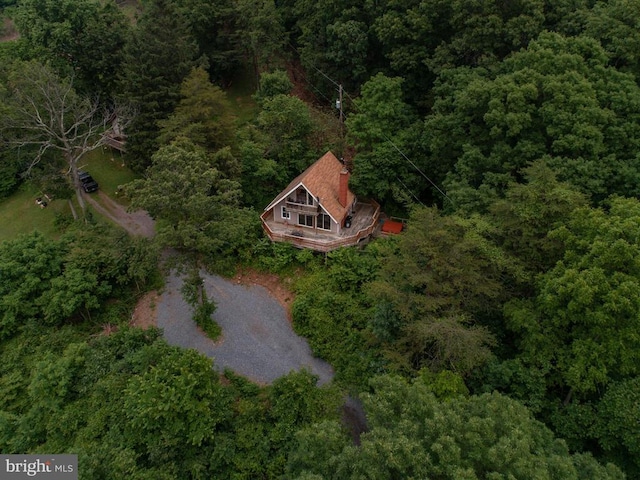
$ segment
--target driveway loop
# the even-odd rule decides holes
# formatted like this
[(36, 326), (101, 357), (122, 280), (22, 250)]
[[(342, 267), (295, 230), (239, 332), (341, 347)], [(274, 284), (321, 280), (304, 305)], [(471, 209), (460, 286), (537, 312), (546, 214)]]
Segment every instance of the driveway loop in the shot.
[(288, 321), (286, 310), (263, 286), (237, 284), (222, 277), (201, 272), (207, 294), (218, 305), (213, 317), (222, 329), (222, 337), (215, 343), (200, 330), (192, 319), (192, 308), (184, 300), (180, 292), (182, 279), (173, 272), (167, 277), (165, 288), (157, 306), (157, 326), (163, 330), (163, 336), (169, 344), (186, 348), (192, 348), (214, 360), (214, 367), (221, 372), (227, 368), (258, 383), (267, 384), (291, 372), (305, 368), (319, 377), (318, 384), (325, 384), (333, 378), (333, 370), (329, 364), (315, 357), (305, 339), (297, 335)]

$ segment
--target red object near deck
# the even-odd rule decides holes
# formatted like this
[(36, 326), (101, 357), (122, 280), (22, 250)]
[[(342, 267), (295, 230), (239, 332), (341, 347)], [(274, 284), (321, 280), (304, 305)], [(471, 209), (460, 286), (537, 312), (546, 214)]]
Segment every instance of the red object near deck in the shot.
[(404, 226), (402, 222), (395, 221), (391, 220), (385, 220), (382, 226), (382, 232), (386, 233), (397, 234), (401, 233), (403, 229)]

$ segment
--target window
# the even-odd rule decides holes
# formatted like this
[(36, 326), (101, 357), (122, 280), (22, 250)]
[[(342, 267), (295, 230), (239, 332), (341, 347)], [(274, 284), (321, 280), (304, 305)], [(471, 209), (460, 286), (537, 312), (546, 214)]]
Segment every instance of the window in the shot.
[(304, 187), (300, 187), (296, 190), (295, 197), (295, 203), (303, 205), (314, 205), (314, 198), (312, 194), (307, 191)]
[(317, 226), (322, 229), (329, 230), (331, 229), (331, 219), (329, 215), (320, 213), (317, 218)]
[(282, 206), (281, 209), (281, 217), (284, 219), (290, 219), (290, 212), (285, 208), (287, 207)]
[(299, 214), (298, 217), (298, 224), (303, 226), (312, 227), (313, 227), (313, 216), (309, 215)]

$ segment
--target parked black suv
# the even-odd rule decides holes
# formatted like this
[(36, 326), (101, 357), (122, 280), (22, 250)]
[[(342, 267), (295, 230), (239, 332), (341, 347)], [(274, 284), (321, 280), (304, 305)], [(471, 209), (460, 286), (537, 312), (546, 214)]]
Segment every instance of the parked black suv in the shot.
[(88, 193), (94, 192), (98, 190), (99, 186), (98, 184), (92, 177), (88, 172), (80, 171), (79, 170), (78, 174), (80, 182), (84, 191)]

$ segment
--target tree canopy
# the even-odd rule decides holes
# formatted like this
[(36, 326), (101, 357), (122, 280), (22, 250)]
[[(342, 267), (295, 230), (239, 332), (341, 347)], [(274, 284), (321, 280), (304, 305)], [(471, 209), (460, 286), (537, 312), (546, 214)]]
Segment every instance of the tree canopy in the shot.
[(638, 232), (640, 205), (636, 199), (612, 198), (607, 213), (602, 210), (582, 209), (574, 212), (567, 225), (559, 227), (549, 234), (564, 244), (564, 255), (558, 263), (538, 279), (536, 301), (514, 301), (506, 306), (510, 327), (521, 334), (521, 344), (525, 357), (537, 367), (549, 371), (550, 386), (579, 394), (594, 392), (611, 381), (637, 376), (640, 363), (636, 332), (640, 309), (638, 258)]
[[(0, 197), (14, 193), (31, 169), (33, 182), (0, 206), (0, 214), (39, 189), (69, 200), (55, 215), (53, 239), (36, 233), (0, 244), (0, 448), (3, 452), (78, 451), (85, 476), (93, 478), (621, 478), (612, 461), (632, 479), (640, 475), (637, 423), (640, 297), (638, 264), (640, 107), (638, 46), (639, 0), (409, 0), (386, 2), (314, 0), (152, 0), (105, 2), (94, 0), (0, 0), (6, 20), (0, 50)], [(261, 387), (230, 372), (215, 373), (209, 360), (165, 345), (157, 332), (127, 328), (137, 298), (157, 279), (157, 246), (174, 248), (189, 267), (184, 293), (210, 321), (214, 304), (203, 295), (200, 267), (229, 272), (249, 266), (282, 276), (290, 289), (292, 325), (335, 370), (333, 385), (321, 389), (306, 371)], [(406, 226), (400, 235), (321, 255), (260, 238), (259, 214), (287, 184), (329, 149), (351, 169), (350, 187), (360, 198), (370, 197), (381, 203), (382, 218), (401, 217)], [(76, 169), (86, 153), (102, 145), (112, 130), (126, 141), (122, 165), (133, 166), (139, 178), (124, 189), (134, 208), (144, 208), (157, 220), (157, 243), (132, 238), (106, 226), (88, 210), (81, 228), (66, 217), (73, 186), (82, 205)], [(345, 413), (361, 397), (365, 411), (338, 423), (340, 399), (350, 394)], [(120, 102), (133, 104), (133, 124), (118, 111)], [(102, 168), (108, 149), (90, 158)]]
[(517, 402), (497, 393), (439, 401), (425, 384), (419, 378), (411, 384), (397, 377), (378, 377), (372, 381), (372, 393), (363, 395), (369, 430), (360, 436), (360, 447), (347, 444), (336, 423), (326, 423), (301, 431), (298, 435), (299, 446), (290, 457), (288, 468), (292, 478), (369, 478), (373, 479), (406, 478), (488, 479), (493, 478), (569, 478), (577, 479), (595, 475), (599, 478), (625, 478), (614, 465), (601, 466), (588, 455), (571, 455), (563, 441), (555, 438), (550, 430), (533, 418), (526, 408)]
[(426, 131), (430, 138), (431, 153), (428, 167), (440, 172), (444, 163), (446, 183), (449, 193), (457, 204), (481, 209), (486, 207), (487, 200), (501, 195), (507, 183), (531, 162), (544, 158), (557, 173), (560, 180), (569, 181), (597, 203), (613, 193), (632, 196), (637, 195), (638, 175), (636, 164), (636, 146), (639, 126), (635, 105), (640, 99), (640, 91), (633, 77), (608, 66), (606, 53), (596, 41), (587, 37), (566, 38), (554, 33), (544, 33), (524, 50), (514, 54), (494, 70), (461, 68), (443, 74), (441, 83), (437, 87), (433, 114), (426, 118)]

